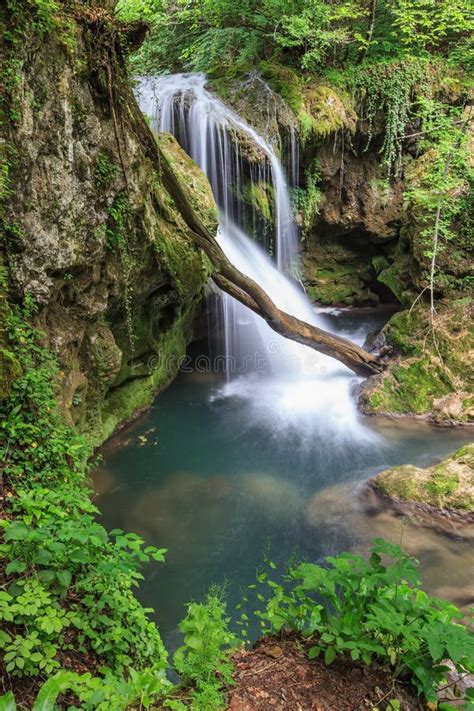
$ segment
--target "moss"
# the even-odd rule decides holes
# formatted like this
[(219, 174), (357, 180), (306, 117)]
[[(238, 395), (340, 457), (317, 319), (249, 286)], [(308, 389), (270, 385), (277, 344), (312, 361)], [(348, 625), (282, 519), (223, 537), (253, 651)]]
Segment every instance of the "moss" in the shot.
[(371, 261), (373, 267), (376, 274), (379, 274), (390, 266), (388, 261), (386, 257), (382, 255), (378, 255), (373, 257)]
[(372, 409), (377, 412), (409, 413), (422, 414), (431, 411), (435, 399), (447, 394), (451, 391), (450, 385), (445, 382), (446, 376), (441, 366), (426, 356), (421, 359), (403, 363), (393, 368), (383, 378), (381, 388), (370, 395), (369, 400)]
[(106, 188), (112, 184), (117, 174), (117, 167), (106, 152), (100, 151), (97, 155), (95, 161), (95, 167), (94, 172), (95, 184), (98, 189), (102, 189)]
[(102, 442), (114, 432), (118, 426), (132, 418), (135, 413), (151, 404), (159, 392), (165, 388), (175, 378), (188, 344), (194, 312), (193, 307), (180, 318), (175, 321), (169, 330), (165, 331), (156, 342), (156, 352), (147, 360), (148, 375), (132, 379), (112, 390), (100, 409), (100, 419), (99, 430), (91, 429), (88, 433), (88, 438), (96, 444)]
[(274, 62), (268, 61), (262, 61), (259, 66), (262, 76), (276, 93), (280, 95), (290, 108), (297, 114), (300, 112), (302, 105), (302, 83), (301, 76), (296, 72), (290, 68)]
[(384, 330), (385, 335), (388, 343), (393, 345), (405, 355), (411, 356), (422, 354), (422, 345), (417, 338), (413, 338), (413, 333), (417, 331), (420, 325), (418, 322), (419, 316), (419, 312), (415, 310), (410, 313), (409, 311), (403, 311), (393, 315)]
[(0, 400), (6, 398), (10, 395), (12, 384), (21, 374), (21, 366), (16, 356), (11, 349), (8, 334), (8, 321), (10, 313), (10, 308), (7, 298), (7, 290), (5, 270), (0, 263)]
[(460, 299), (448, 303), (438, 302), (434, 323), (436, 342), (431, 331), (429, 305), (419, 303), (415, 308), (395, 314), (384, 328), (386, 340), (404, 360), (392, 363), (382, 377), (369, 380), (361, 400), (370, 412), (426, 415), (438, 421), (469, 422), (474, 413), (472, 387), (472, 352), (474, 348), (474, 335), (470, 317), (471, 299)]
[(350, 305), (357, 304), (377, 303), (378, 297), (369, 290), (366, 285), (370, 280), (372, 275), (370, 265), (364, 257), (357, 256), (351, 251), (338, 244), (322, 241), (317, 245), (313, 245), (311, 252), (306, 253), (303, 258), (304, 281), (307, 292), (311, 299), (324, 304), (333, 305), (345, 304)]
[(363, 284), (356, 273), (349, 268), (336, 266), (332, 269), (319, 269), (314, 272), (314, 281), (306, 287), (307, 293), (313, 301), (325, 304), (352, 304), (355, 297), (360, 296), (364, 290)]
[(402, 303), (406, 302), (404, 296), (398, 277), (398, 273), (395, 266), (390, 266), (379, 273), (377, 277), (378, 281), (388, 287), (397, 299)]
[(375, 477), (374, 484), (382, 493), (392, 499), (404, 502), (411, 502), (433, 506), (437, 508), (444, 508), (474, 511), (474, 443), (462, 448), (450, 457), (429, 468), (423, 469), (408, 465), (386, 470)]
[(243, 199), (249, 204), (258, 212), (265, 221), (269, 222), (273, 222), (274, 202), (274, 193), (273, 188), (270, 184), (259, 181), (246, 184), (243, 191)]
[(0, 399), (3, 399), (9, 396), (13, 383), (21, 374), (21, 367), (15, 355), (9, 350), (4, 348), (0, 348)]
[(307, 136), (309, 127), (315, 138), (324, 138), (344, 128), (354, 134), (356, 126), (356, 115), (347, 96), (340, 91), (328, 86), (320, 84), (307, 87), (303, 90), (301, 109), (299, 113), (303, 131)]
[[(178, 217), (172, 201), (168, 196), (164, 198), (158, 175), (155, 194), (162, 207), (155, 233), (148, 236), (153, 245), (157, 255), (174, 283), (179, 295), (184, 298), (193, 298), (202, 288), (210, 273), (209, 261), (197, 249), (182, 218)], [(191, 208), (209, 231), (214, 235), (217, 231), (217, 210), (210, 185), (206, 176), (181, 148), (173, 136), (161, 133), (157, 138), (163, 156), (183, 187)]]
[(217, 210), (210, 185), (208, 179), (193, 160), (183, 151), (174, 137), (168, 134), (158, 134), (157, 139), (162, 154), (179, 179), (191, 206), (199, 216), (209, 231), (215, 235), (217, 228)]

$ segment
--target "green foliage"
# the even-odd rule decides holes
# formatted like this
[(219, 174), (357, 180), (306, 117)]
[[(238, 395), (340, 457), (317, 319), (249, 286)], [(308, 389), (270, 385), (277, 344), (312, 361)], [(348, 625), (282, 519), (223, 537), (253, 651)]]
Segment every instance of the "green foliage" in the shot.
[(59, 7), (57, 0), (7, 0), (6, 4), (8, 9), (19, 26), (19, 31), (22, 31), (27, 24), (29, 29), (41, 36), (53, 30), (58, 27), (59, 21), (58, 15)]
[[(96, 520), (98, 512), (93, 503), (83, 475), (88, 448), (62, 421), (56, 409), (52, 383), (57, 374), (54, 358), (41, 346), (41, 335), (27, 324), (35, 312), (35, 304), (28, 298), (22, 313), (16, 311), (10, 316), (9, 331), (22, 367), (22, 374), (14, 384), (10, 398), (0, 404), (0, 417), (5, 438), (1, 451), (9, 514), (2, 520), (3, 540), (0, 546), (0, 556), (5, 566), (6, 584), (0, 593), (0, 619), (3, 624), (0, 641), (4, 664), (11, 677), (50, 677), (38, 694), (34, 709), (54, 709), (59, 694), (69, 691), (80, 700), (81, 708), (101, 711), (125, 709), (136, 704), (148, 709), (153, 703), (163, 702), (172, 689), (164, 674), (167, 656), (156, 628), (147, 618), (148, 610), (143, 609), (131, 592), (141, 579), (140, 566), (151, 561), (162, 561), (165, 551), (144, 545), (138, 536), (117, 530), (108, 534)], [(193, 708), (219, 708), (222, 698), (221, 686), (230, 679), (231, 667), (226, 650), (234, 639), (228, 631), (223, 601), (214, 593), (206, 605), (191, 605), (182, 629), (185, 634), (185, 645), (177, 654), (177, 666), (195, 687)], [(61, 668), (63, 657), (73, 653), (95, 661), (101, 668), (101, 673), (79, 675)], [(16, 708), (10, 694), (0, 701), (5, 708)], [(178, 701), (172, 697), (165, 703), (176, 708)]]
[(116, 8), (120, 17), (127, 20), (143, 18), (152, 23), (152, 33), (134, 59), (134, 69), (140, 72), (173, 71), (182, 68), (229, 76), (247, 71), (261, 61), (271, 60), (310, 72), (319, 71), (327, 66), (342, 67), (371, 58), (405, 57), (409, 55), (420, 56), (429, 52), (449, 53), (461, 38), (468, 37), (473, 27), (469, 0), (398, 0), (376, 0), (372, 3), (355, 0), (245, 0), (237, 4), (229, 0), (193, 0), (185, 3), (172, 0), (121, 0)]
[(12, 191), (9, 174), (10, 172), (10, 165), (7, 160), (3, 160), (0, 164), (0, 216), (2, 215), (4, 206), (6, 201), (12, 195)]
[[(382, 660), (393, 669), (394, 678), (411, 680), (428, 701), (437, 701), (436, 688), (443, 683), (446, 670), (442, 660), (450, 658), (460, 671), (474, 671), (474, 637), (460, 621), (464, 615), (449, 603), (431, 598), (420, 589), (415, 561), (403, 554), (399, 548), (380, 539), (375, 541), (370, 559), (346, 553), (326, 559), (328, 567), (304, 563), (291, 567), (283, 583), (274, 582), (265, 571), (257, 577), (261, 591), (256, 596), (265, 606), (257, 611), (264, 633), (276, 633), (286, 628), (297, 631), (315, 642), (308, 652), (311, 659), (323, 654), (326, 663), (331, 664), (338, 654), (349, 654), (354, 661), (361, 660), (368, 664), (375, 658)], [(384, 564), (381, 558), (387, 556), (393, 560), (390, 564)]]
[(96, 158), (95, 171), (94, 170), (95, 184), (99, 189), (108, 187), (115, 179), (117, 172), (117, 168), (106, 152), (99, 152)]
[(0, 403), (0, 419), (4, 436), (0, 453), (7, 490), (8, 514), (1, 522), (3, 541), (0, 547), (0, 557), (4, 561), (7, 583), (0, 595), (0, 617), (6, 625), (0, 636), (0, 644), (7, 669), (11, 676), (42, 676), (60, 667), (62, 653), (70, 651), (92, 657), (116, 675), (131, 666), (157, 673), (166, 667), (166, 653), (158, 633), (131, 591), (141, 578), (138, 567), (152, 560), (162, 561), (164, 551), (143, 544), (137, 536), (116, 531), (109, 535), (96, 521), (98, 510), (90, 503), (90, 495), (84, 476), (85, 459), (89, 453), (86, 444), (64, 424), (56, 408), (52, 384), (56, 371), (54, 360), (41, 346), (40, 335), (26, 323), (35, 311), (34, 303), (27, 299), (23, 313), (14, 312), (9, 319), (10, 339), (21, 364), (22, 374), (13, 384), (10, 397)]
[[(212, 590), (204, 604), (189, 604), (187, 618), (179, 625), (184, 635), (184, 644), (175, 654), (175, 666), (182, 676), (182, 685), (174, 688), (155, 664), (138, 671), (133, 667), (126, 667), (126, 677), (106, 671), (103, 676), (93, 676), (89, 673), (80, 675), (66, 670), (59, 670), (44, 683), (38, 694), (32, 711), (52, 711), (57, 708), (56, 703), (60, 694), (70, 692), (77, 698), (85, 711), (119, 711), (138, 706), (146, 709), (157, 706), (175, 709), (185, 709), (190, 707), (196, 711), (217, 711), (225, 706), (224, 687), (232, 684), (232, 665), (229, 659), (229, 651), (235, 643), (235, 639), (228, 629), (228, 622), (222, 597), (217, 590)], [(0, 699), (0, 711), (3, 703), (6, 709), (16, 709), (13, 696), (11, 692)], [(185, 706), (178, 698), (184, 696), (190, 701)], [(191, 686), (191, 695), (187, 692)]]
[[(161, 702), (164, 696), (171, 686), (164, 677), (148, 672), (138, 672), (132, 668), (128, 670), (128, 679), (117, 677), (107, 674), (103, 677), (93, 677), (89, 674), (80, 675), (71, 671), (61, 670), (49, 678), (41, 687), (32, 708), (32, 711), (56, 711), (58, 707), (57, 702), (60, 695), (71, 691), (81, 704), (80, 708), (86, 711), (123, 711), (138, 704), (140, 708), (148, 709), (154, 704)], [(0, 699), (0, 711), (16, 711), (16, 706), (12, 691)]]
[(192, 708), (198, 711), (218, 710), (225, 707), (224, 687), (232, 684), (232, 665), (229, 659), (229, 651), (236, 643), (236, 638), (228, 629), (229, 619), (226, 615), (226, 608), (221, 595), (217, 589), (212, 589), (204, 604), (192, 603), (188, 605), (186, 618), (181, 622), (179, 627), (184, 636), (184, 645), (178, 649), (174, 656), (174, 663), (184, 682), (191, 685), (194, 689), (192, 696)]
[(401, 166), (402, 146), (402, 141), (409, 123), (412, 117), (412, 105), (416, 94), (422, 93), (424, 85), (426, 91), (426, 65), (423, 61), (415, 60), (406, 60), (402, 62), (379, 63), (359, 68), (353, 75), (353, 85), (362, 109), (362, 117), (368, 122), (368, 147), (372, 139), (375, 121), (382, 115), (384, 119), (384, 139), (380, 152), (389, 177), (399, 172)]
[[(133, 257), (128, 238), (128, 228), (129, 220), (132, 210), (126, 192), (120, 192), (116, 196), (109, 210), (109, 217), (105, 232), (108, 249), (112, 250), (117, 249), (119, 253), (122, 266), (123, 276), (125, 285), (124, 294), (124, 303), (126, 314), (127, 333), (132, 354), (134, 349), (133, 315), (132, 302), (132, 296), (131, 277), (134, 264)], [(111, 180), (111, 173), (112, 169), (110, 165), (106, 167), (102, 163), (102, 177), (107, 173), (107, 179)]]
[(40, 346), (40, 334), (28, 325), (27, 319), (32, 317), (36, 309), (34, 303), (27, 296), (23, 313), (13, 312), (8, 320), (10, 341), (16, 345), (16, 354), (21, 364), (23, 375), (13, 383), (11, 397), (0, 404), (0, 415), (4, 438), (0, 454), (4, 468), (4, 474), (17, 485), (31, 486), (36, 480), (47, 486), (60, 478), (66, 482), (81, 470), (87, 451), (83, 441), (72, 434), (56, 413), (56, 405), (51, 382), (57, 371), (54, 359)]
[(293, 188), (292, 197), (293, 208), (296, 213), (301, 213), (302, 219), (301, 229), (302, 239), (306, 238), (314, 224), (314, 222), (319, 210), (319, 205), (321, 198), (321, 191), (319, 187), (320, 181), (320, 175), (316, 161), (313, 161), (308, 167), (305, 172), (305, 185), (303, 188), (299, 187)]
[[(421, 249), (422, 263), (425, 267), (425, 278), (429, 278), (428, 266), (434, 256), (440, 264), (443, 253), (448, 250), (450, 242), (458, 240), (467, 253), (474, 247), (474, 233), (472, 229), (472, 195), (471, 188), (473, 176), (469, 158), (468, 128), (473, 119), (472, 111), (463, 107), (450, 107), (434, 99), (420, 98), (417, 105), (417, 115), (422, 127), (422, 138), (419, 149), (425, 153), (416, 162), (408, 176), (408, 188), (405, 193), (407, 206), (420, 224), (417, 236)], [(435, 280), (434, 287), (439, 290), (451, 286), (469, 289), (470, 283), (446, 283), (444, 271), (440, 268), (434, 276)]]
[[(125, 266), (130, 265), (130, 254), (127, 239), (127, 219), (131, 213), (131, 207), (126, 194), (122, 191), (115, 198), (109, 210), (109, 223), (106, 232), (107, 244), (110, 249), (118, 248)], [(106, 169), (110, 176), (110, 167)]]
[(392, 14), (395, 31), (399, 34), (403, 45), (413, 50), (420, 52), (447, 44), (453, 44), (457, 38), (472, 32), (473, 26), (472, 7), (464, 0), (444, 0), (440, 2), (433, 0), (390, 0), (389, 5)]

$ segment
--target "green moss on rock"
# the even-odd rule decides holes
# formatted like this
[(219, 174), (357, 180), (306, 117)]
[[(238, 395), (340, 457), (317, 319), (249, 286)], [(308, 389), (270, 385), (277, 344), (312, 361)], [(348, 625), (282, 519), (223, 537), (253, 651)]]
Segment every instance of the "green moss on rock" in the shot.
[(16, 356), (11, 349), (8, 337), (8, 321), (10, 310), (7, 298), (7, 289), (5, 271), (2, 265), (0, 265), (0, 399), (7, 398), (11, 391), (12, 384), (21, 375), (21, 366)]
[(357, 117), (352, 107), (348, 96), (329, 86), (319, 84), (305, 87), (302, 93), (302, 100), (300, 114), (303, 132), (307, 134), (311, 133), (315, 138), (325, 138), (343, 128), (353, 133), (355, 132)]
[(0, 348), (0, 399), (3, 399), (9, 396), (13, 382), (21, 375), (21, 367), (15, 355), (9, 350), (5, 348)]
[(194, 310), (190, 310), (174, 322), (170, 329), (162, 333), (155, 345), (155, 352), (150, 354), (142, 369), (141, 377), (136, 377), (125, 382), (119, 387), (112, 389), (107, 398), (101, 405), (100, 414), (100, 428), (99, 432), (95, 427), (89, 429), (89, 438), (96, 443), (102, 442), (114, 432), (120, 425), (151, 404), (158, 393), (166, 387), (175, 377), (184, 356), (191, 332)]
[(394, 367), (384, 377), (380, 388), (370, 394), (369, 401), (373, 412), (394, 413), (400, 414), (404, 413), (423, 414), (431, 411), (434, 400), (450, 392), (450, 387), (445, 381), (445, 375), (439, 365), (426, 356), (419, 360), (406, 361)]
[(303, 254), (303, 279), (307, 293), (313, 301), (327, 305), (351, 305), (374, 304), (378, 303), (378, 296), (371, 292), (367, 285), (372, 279), (372, 267), (366, 258), (337, 243), (333, 243), (321, 239), (318, 243), (311, 245), (311, 249)]
[(404, 415), (417, 414), (436, 421), (467, 422), (474, 420), (473, 373), (472, 353), (474, 349), (474, 336), (470, 314), (470, 300), (462, 299), (451, 303), (441, 302), (437, 305), (437, 313), (434, 320), (434, 337), (431, 327), (428, 305), (420, 304), (410, 311), (399, 312), (392, 317), (384, 329), (387, 342), (398, 356), (383, 375), (368, 380), (361, 395), (361, 405), (366, 412)]
[(246, 184), (243, 191), (243, 198), (265, 221), (269, 223), (273, 221), (274, 203), (274, 192), (273, 188), (270, 184), (260, 181)]
[(210, 185), (206, 176), (197, 165), (184, 151), (173, 136), (162, 132), (156, 136), (161, 152), (179, 179), (191, 206), (200, 216), (204, 224), (211, 233), (215, 233), (217, 226), (217, 210)]
[(290, 68), (278, 63), (267, 61), (263, 61), (258, 65), (263, 77), (270, 85), (275, 92), (280, 95), (290, 108), (297, 114), (301, 111), (302, 99), (302, 76)]
[(410, 465), (396, 467), (382, 472), (374, 478), (373, 485), (384, 495), (396, 501), (427, 505), (441, 509), (450, 509), (474, 512), (474, 443), (460, 449), (452, 456), (429, 468), (420, 468)]

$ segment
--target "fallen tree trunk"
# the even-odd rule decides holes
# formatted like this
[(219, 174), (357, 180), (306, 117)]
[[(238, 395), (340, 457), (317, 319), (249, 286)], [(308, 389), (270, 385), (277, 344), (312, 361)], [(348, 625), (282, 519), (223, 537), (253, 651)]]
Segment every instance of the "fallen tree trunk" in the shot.
[(341, 362), (357, 374), (366, 377), (383, 371), (383, 366), (377, 358), (349, 340), (329, 333), (321, 329), (279, 309), (256, 282), (235, 268), (229, 261), (215, 239), (210, 243), (207, 238), (198, 233), (192, 233), (195, 240), (207, 255), (214, 268), (212, 277), (216, 285), (263, 318), (274, 331), (280, 335), (312, 348)]
[(190, 235), (199, 247), (205, 252), (213, 267), (212, 278), (216, 285), (263, 318), (274, 331), (284, 337), (295, 341), (340, 361), (355, 373), (365, 377), (382, 372), (384, 366), (379, 359), (351, 341), (329, 333), (297, 318), (279, 309), (257, 283), (234, 267), (192, 206), (185, 187), (176, 174), (171, 163), (159, 148), (137, 105), (132, 101), (135, 128), (151, 160), (156, 164), (165, 187), (185, 220)]

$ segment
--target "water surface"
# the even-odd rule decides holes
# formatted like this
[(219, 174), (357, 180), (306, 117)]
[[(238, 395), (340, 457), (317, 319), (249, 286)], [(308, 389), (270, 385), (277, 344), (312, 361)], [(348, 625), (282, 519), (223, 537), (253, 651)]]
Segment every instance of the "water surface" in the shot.
[[(169, 549), (166, 565), (150, 567), (138, 594), (144, 603), (154, 608), (162, 634), (172, 648), (177, 644), (177, 622), (183, 617), (185, 602), (203, 597), (212, 583), (227, 583), (230, 606), (239, 599), (242, 588), (253, 581), (266, 553), (282, 568), (294, 554), (314, 562), (346, 550), (365, 551), (373, 538), (381, 535), (395, 542), (402, 540), (403, 546), (421, 560), (425, 588), (464, 605), (471, 595), (474, 566), (472, 543), (405, 523), (388, 513), (368, 516), (358, 499), (361, 483), (381, 469), (402, 463), (429, 464), (451, 452), (468, 440), (470, 434), (463, 430), (434, 428), (423, 424), (357, 417), (359, 437), (345, 436), (343, 419), (338, 423), (336, 402), (328, 423), (307, 404), (306, 393), (298, 394), (266, 374), (245, 376), (229, 382), (219, 373), (182, 372), (146, 415), (125, 429), (103, 448), (104, 460), (94, 479), (105, 526), (137, 532), (149, 543)], [(339, 330), (362, 340), (366, 331), (375, 327), (382, 316), (364, 311), (356, 319), (346, 313), (339, 316)], [(287, 398), (285, 412), (278, 412), (275, 388), (280, 386), (282, 407)]]

